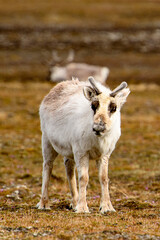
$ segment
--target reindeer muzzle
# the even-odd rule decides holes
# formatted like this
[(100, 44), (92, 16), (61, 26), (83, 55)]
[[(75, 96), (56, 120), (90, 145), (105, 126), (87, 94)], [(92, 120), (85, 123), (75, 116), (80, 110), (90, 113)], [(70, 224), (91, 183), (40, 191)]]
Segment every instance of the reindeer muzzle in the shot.
[(93, 126), (93, 131), (97, 136), (101, 136), (101, 132), (102, 134), (106, 129), (105, 124), (102, 122), (98, 123), (94, 123)]

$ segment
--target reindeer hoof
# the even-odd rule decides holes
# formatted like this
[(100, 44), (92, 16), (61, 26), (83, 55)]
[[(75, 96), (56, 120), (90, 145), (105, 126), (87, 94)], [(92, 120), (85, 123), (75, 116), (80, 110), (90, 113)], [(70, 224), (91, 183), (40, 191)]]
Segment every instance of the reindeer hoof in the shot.
[(109, 206), (105, 207), (100, 207), (100, 209), (99, 209), (101, 214), (106, 214), (112, 212), (116, 212), (116, 210), (112, 207), (107, 207)]
[(47, 203), (43, 203), (42, 199), (36, 206), (39, 210), (51, 210), (49, 204)]
[(90, 213), (88, 207), (86, 206), (79, 206), (77, 205), (75, 209), (75, 212), (78, 213)]

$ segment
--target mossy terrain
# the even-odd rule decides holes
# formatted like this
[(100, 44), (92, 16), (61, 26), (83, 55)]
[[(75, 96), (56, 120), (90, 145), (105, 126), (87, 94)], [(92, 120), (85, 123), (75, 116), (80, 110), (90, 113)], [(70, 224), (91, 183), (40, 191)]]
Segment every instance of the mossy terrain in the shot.
[(44, 25), (44, 24), (49, 25), (58, 24), (75, 25), (75, 26), (79, 25), (84, 26), (89, 25), (93, 26), (94, 25), (116, 27), (125, 27), (136, 26), (140, 27), (151, 26), (158, 26), (159, 22), (159, 12), (160, 8), (158, 0), (137, 0), (133, 1), (125, 0), (121, 0), (121, 3), (117, 0), (98, 0), (100, 1), (92, 0), (83, 0), (79, 1), (75, 0), (71, 0), (69, 3), (64, 0), (55, 1), (49, 0), (44, 1), (42, 0), (33, 0), (23, 1), (17, 0), (16, 5), (14, 0), (5, 0), (7, 1), (0, 0), (0, 22), (5, 25), (14, 23), (23, 26)]
[[(160, 97), (159, 93), (160, 73), (159, 61), (160, 57), (160, 5), (159, 0), (69, 0), (29, 0), (25, 1), (19, 0), (0, 0), (0, 137), (0, 239), (117, 239), (121, 240), (130, 239), (147, 239), (160, 240), (160, 234), (160, 152), (159, 148), (160, 136), (159, 124), (160, 120)], [(60, 155), (55, 162), (49, 189), (51, 211), (41, 211), (36, 209), (36, 205), (40, 199), (42, 178), (41, 136), (38, 110), (41, 100), (54, 85), (46, 81), (52, 57), (52, 51), (57, 51), (62, 60), (66, 58), (71, 48), (75, 51), (75, 57), (74, 61), (109, 67), (110, 73), (107, 83), (112, 88), (124, 80), (128, 82), (131, 92), (125, 105), (122, 110), (122, 135), (110, 160), (109, 171), (111, 199), (116, 212), (103, 215), (99, 214), (100, 194), (100, 186), (98, 178), (98, 172), (95, 161), (91, 161), (89, 173), (90, 179), (87, 191), (87, 199), (91, 214), (76, 214), (70, 208), (70, 194), (62, 158)]]
[(64, 60), (71, 48), (75, 53), (75, 62), (83, 62), (96, 65), (104, 66), (108, 66), (110, 70), (110, 83), (114, 82), (117, 84), (122, 80), (126, 80), (132, 83), (138, 83), (145, 82), (150, 83), (155, 82), (159, 85), (160, 73), (159, 63), (160, 55), (160, 7), (159, 0), (120, 0), (80, 0), (73, 0), (69, 1), (63, 0), (55, 1), (57, 0), (30, 0), (26, 1), (16, 0), (16, 5), (14, 0), (0, 0), (0, 72), (0, 78), (4, 81), (11, 81), (16, 80), (24, 82), (29, 80), (36, 81), (45, 81), (49, 68), (49, 63), (52, 59), (52, 51), (57, 51), (60, 56)]
[(96, 162), (90, 161), (90, 179), (87, 194), (87, 199), (91, 214), (77, 214), (69, 209), (70, 199), (70, 195), (65, 170), (61, 156), (56, 161), (53, 170), (49, 191), (51, 207), (51, 211), (39, 211), (35, 207), (40, 198), (42, 177), (41, 134), (40, 130), (38, 109), (41, 101), (53, 85), (49, 83), (24, 83), (12, 82), (0, 84), (0, 130), (1, 134), (0, 147), (0, 239), (33, 239), (31, 238), (57, 239), (160, 239), (159, 206), (160, 208), (160, 168), (159, 161), (160, 157), (159, 146), (160, 135), (159, 128), (159, 87), (155, 85), (148, 86), (143, 84), (139, 86), (133, 85), (130, 86), (132, 92), (122, 111), (122, 135), (110, 160), (109, 172), (110, 182), (110, 190), (112, 202), (117, 212), (103, 215), (99, 214), (100, 190), (100, 185), (98, 179), (98, 170), (95, 170)]

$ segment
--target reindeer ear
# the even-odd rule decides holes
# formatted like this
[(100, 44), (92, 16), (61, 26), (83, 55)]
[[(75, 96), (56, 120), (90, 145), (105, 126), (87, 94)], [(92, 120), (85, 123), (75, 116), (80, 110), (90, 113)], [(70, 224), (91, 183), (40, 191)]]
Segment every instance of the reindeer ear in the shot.
[(126, 88), (122, 90), (118, 93), (117, 94), (115, 97), (116, 100), (117, 98), (117, 102), (120, 106), (121, 108), (122, 106), (126, 101), (127, 98), (130, 93), (130, 92), (129, 88)]
[(86, 99), (88, 99), (90, 101), (93, 99), (96, 94), (95, 93), (94, 89), (89, 86), (85, 86), (83, 89), (84, 97), (85, 95)]

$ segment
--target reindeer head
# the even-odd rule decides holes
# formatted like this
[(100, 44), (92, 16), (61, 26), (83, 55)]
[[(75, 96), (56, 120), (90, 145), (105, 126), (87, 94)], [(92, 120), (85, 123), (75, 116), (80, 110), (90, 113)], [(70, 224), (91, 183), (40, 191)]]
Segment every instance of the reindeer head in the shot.
[(127, 83), (126, 82), (122, 82), (118, 87), (108, 94), (104, 92), (99, 90), (93, 77), (89, 77), (88, 79), (91, 85), (92, 86), (87, 86), (83, 88), (84, 95), (91, 103), (91, 107), (93, 111), (94, 115), (93, 124), (93, 129), (94, 133), (98, 136), (101, 136), (110, 131), (113, 125), (116, 118), (119, 113), (122, 106), (125, 102), (128, 95), (129, 95), (130, 91), (127, 87)]
[(52, 82), (58, 82), (66, 80), (68, 77), (66, 67), (66, 65), (74, 60), (74, 51), (71, 49), (69, 52), (67, 57), (66, 58), (62, 58), (64, 57), (58, 55), (57, 51), (54, 50), (52, 53), (52, 61), (50, 61), (49, 65), (49, 69), (47, 77), (47, 81), (48, 80)]

